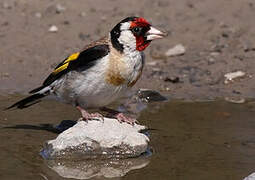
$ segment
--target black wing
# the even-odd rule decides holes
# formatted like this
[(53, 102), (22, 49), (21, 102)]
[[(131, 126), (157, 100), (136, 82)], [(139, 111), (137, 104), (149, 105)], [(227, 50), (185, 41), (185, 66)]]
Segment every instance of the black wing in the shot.
[(49, 75), (43, 83), (43, 85), (29, 92), (30, 93), (35, 93), (48, 86), (56, 80), (63, 76), (65, 74), (73, 70), (77, 70), (80, 69), (84, 70), (88, 69), (96, 64), (97, 60), (105, 56), (109, 53), (109, 46), (105, 44), (101, 44), (103, 45), (97, 45), (89, 48), (79, 53), (75, 53), (69, 56), (55, 68), (53, 72)]

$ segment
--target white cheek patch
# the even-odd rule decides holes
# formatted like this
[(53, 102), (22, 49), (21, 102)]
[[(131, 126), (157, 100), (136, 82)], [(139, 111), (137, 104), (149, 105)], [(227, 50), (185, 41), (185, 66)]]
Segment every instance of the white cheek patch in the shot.
[(121, 44), (123, 44), (124, 48), (124, 49), (135, 50), (136, 50), (136, 39), (132, 32), (129, 30), (123, 30), (125, 31), (121, 31), (121, 33), (119, 39), (118, 39)]

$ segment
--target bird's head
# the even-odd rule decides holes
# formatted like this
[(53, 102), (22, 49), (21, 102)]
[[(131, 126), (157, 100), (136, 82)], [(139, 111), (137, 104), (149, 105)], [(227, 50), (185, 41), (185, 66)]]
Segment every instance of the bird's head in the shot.
[(110, 32), (111, 42), (114, 48), (121, 52), (125, 50), (134, 50), (143, 51), (150, 43), (153, 40), (162, 38), (168, 34), (162, 32), (154, 27), (142, 17), (128, 17), (123, 20), (114, 27)]

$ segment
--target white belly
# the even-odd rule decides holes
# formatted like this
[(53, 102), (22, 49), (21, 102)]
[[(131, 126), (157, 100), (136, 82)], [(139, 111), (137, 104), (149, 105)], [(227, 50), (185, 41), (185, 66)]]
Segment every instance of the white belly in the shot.
[(81, 86), (77, 87), (76, 94), (77, 94), (76, 99), (77, 103), (82, 107), (87, 108), (93, 108), (102, 107), (108, 105), (118, 99), (124, 95), (127, 89), (127, 87), (123, 85), (124, 86), (114, 86), (105, 82), (104, 77), (100, 77), (96, 78), (92, 81), (90, 81), (90, 77), (88, 77), (83, 79), (83, 82)]
[(58, 98), (66, 103), (73, 104), (74, 106), (78, 105), (84, 108), (94, 108), (103, 107), (108, 105), (113, 102), (119, 98), (124, 96), (129, 88), (124, 84), (120, 86), (115, 86), (106, 82), (105, 80), (105, 76), (104, 72), (105, 66), (101, 68), (102, 64), (99, 67), (97, 66), (83, 72), (72, 71), (65, 75), (61, 81), (57, 84), (54, 92)]

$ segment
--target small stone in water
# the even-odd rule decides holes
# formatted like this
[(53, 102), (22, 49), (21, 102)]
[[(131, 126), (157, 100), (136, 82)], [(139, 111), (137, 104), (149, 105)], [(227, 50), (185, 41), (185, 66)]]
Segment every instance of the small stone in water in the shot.
[(245, 103), (245, 99), (240, 97), (225, 97), (225, 100), (232, 103), (238, 104)]
[(152, 102), (163, 101), (167, 100), (167, 98), (163, 96), (158, 92), (153, 90), (147, 89), (140, 89), (138, 92), (138, 96), (140, 99), (144, 99), (148, 102)]

